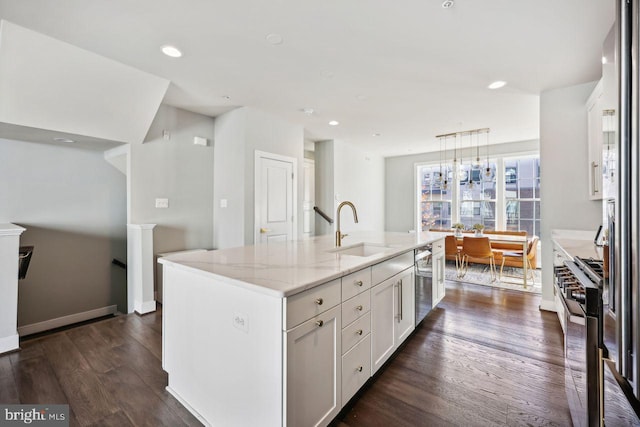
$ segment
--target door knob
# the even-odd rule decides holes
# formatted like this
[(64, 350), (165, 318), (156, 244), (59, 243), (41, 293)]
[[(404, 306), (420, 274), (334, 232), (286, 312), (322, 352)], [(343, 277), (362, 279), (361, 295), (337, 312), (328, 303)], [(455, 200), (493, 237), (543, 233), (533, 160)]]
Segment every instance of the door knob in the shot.
[(260, 228), (260, 233), (264, 234), (269, 232), (270, 231), (272, 230), (265, 228)]

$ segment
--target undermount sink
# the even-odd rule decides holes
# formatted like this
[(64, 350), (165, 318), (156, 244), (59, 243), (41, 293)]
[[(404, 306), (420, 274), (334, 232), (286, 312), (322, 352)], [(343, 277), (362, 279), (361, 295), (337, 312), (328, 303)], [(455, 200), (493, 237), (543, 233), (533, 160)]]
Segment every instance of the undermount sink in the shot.
[(357, 256), (362, 257), (367, 257), (379, 254), (390, 248), (385, 246), (377, 244), (367, 243), (360, 243), (344, 247), (340, 247), (329, 251), (328, 252), (340, 254), (345, 255)]

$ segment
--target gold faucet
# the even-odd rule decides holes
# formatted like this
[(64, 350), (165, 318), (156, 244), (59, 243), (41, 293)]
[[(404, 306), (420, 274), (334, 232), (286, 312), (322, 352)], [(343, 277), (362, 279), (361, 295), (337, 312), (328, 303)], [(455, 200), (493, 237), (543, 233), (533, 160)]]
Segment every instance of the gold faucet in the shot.
[(342, 234), (340, 230), (340, 216), (341, 208), (346, 205), (350, 206), (352, 209), (355, 223), (359, 223), (358, 222), (357, 212), (355, 207), (352, 202), (348, 201), (343, 201), (338, 206), (336, 215), (337, 219), (336, 243), (336, 247), (341, 247), (342, 238), (346, 237), (349, 234)]

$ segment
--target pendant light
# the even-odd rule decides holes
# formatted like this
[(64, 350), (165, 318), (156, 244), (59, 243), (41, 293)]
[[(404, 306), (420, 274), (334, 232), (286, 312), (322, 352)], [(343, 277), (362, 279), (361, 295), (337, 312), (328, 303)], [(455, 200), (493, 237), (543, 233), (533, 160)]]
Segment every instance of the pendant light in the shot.
[(440, 136), (438, 137), (439, 145), (439, 161), (440, 159), (439, 166), (439, 175), (438, 182), (442, 183), (443, 179), (442, 174), (442, 162), (443, 158), (442, 145), (442, 137)]
[(491, 177), (491, 170), (489, 160), (489, 134), (490, 130), (486, 128), (486, 161), (485, 174), (487, 178)]
[(473, 175), (473, 163), (472, 159), (473, 147), (473, 138), (475, 131), (471, 131), (469, 134), (469, 153), (470, 151), (469, 160), (469, 167), (467, 173), (468, 188), (471, 190), (474, 186)]
[[(444, 191), (448, 190), (448, 174), (446, 170), (446, 163), (445, 166), (445, 174), (443, 179), (442, 188)], [(448, 136), (445, 135), (444, 138), (444, 144), (445, 148), (444, 153), (445, 159), (446, 161), (447, 142)]]
[(479, 139), (480, 135), (479, 132), (476, 132), (476, 159), (474, 163), (474, 167), (476, 168), (480, 168), (481, 164), (480, 158), (479, 155)]

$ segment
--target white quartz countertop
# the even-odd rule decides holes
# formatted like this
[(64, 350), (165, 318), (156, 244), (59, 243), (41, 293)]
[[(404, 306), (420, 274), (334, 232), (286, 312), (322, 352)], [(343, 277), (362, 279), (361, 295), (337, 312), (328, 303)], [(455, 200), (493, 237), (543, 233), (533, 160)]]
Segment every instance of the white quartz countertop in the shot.
[(592, 258), (601, 260), (603, 257), (603, 248), (596, 246), (592, 240), (587, 240), (572, 238), (554, 237), (553, 240), (557, 247), (563, 251), (566, 255), (572, 259), (576, 256), (582, 258)]
[(217, 250), (181, 254), (160, 258), (159, 262), (165, 265), (188, 270), (203, 274), (259, 292), (279, 297), (287, 297), (331, 280), (372, 265), (443, 238), (447, 233), (427, 232), (415, 233), (370, 232), (352, 232), (343, 241), (343, 249), (365, 242), (379, 246), (381, 251), (366, 257), (331, 252), (335, 249), (333, 235), (319, 236), (305, 240), (278, 242)]

